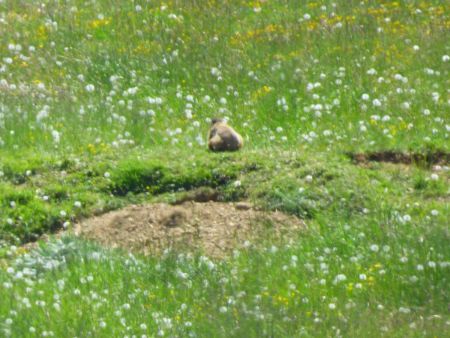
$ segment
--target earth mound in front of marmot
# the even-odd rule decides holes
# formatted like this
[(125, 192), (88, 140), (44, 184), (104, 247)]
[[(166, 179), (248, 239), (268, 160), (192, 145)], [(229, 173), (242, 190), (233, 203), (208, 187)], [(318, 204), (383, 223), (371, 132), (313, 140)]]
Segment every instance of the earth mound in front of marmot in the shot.
[(140, 205), (134, 205), (96, 217), (88, 219), (79, 224), (75, 228), (75, 233), (83, 237), (94, 240), (109, 247), (119, 247), (132, 251), (147, 254), (158, 254), (169, 248), (187, 250), (192, 251), (198, 249), (213, 257), (222, 257), (243, 245), (247, 240), (251, 242), (271, 235), (276, 238), (291, 237), (305, 226), (303, 221), (295, 217), (278, 212), (268, 212), (256, 210), (248, 203), (222, 203), (209, 201), (205, 203), (189, 202), (176, 206), (163, 203)]

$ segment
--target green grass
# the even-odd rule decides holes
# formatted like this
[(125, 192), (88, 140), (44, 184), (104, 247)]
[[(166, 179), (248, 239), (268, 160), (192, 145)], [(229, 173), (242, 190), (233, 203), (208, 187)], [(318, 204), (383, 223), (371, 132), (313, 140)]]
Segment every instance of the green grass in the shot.
[[(413, 335), (438, 336), (447, 329), (448, 279), (448, 173), (440, 172), (437, 180), (431, 180), (429, 169), (389, 164), (373, 164), (368, 167), (356, 166), (343, 155), (279, 152), (270, 155), (248, 150), (231, 154), (212, 154), (202, 151), (188, 153), (174, 149), (168, 156), (165, 150), (114, 155), (118, 157), (67, 160), (74, 166), (65, 166), (66, 175), (51, 159), (35, 167), (34, 171), (17, 190), (12, 182), (4, 181), (10, 192), (2, 195), (2, 205), (14, 199), (17, 208), (3, 208), (14, 223), (2, 233), (26, 241), (36, 229), (45, 232), (89, 214), (99, 213), (131, 203), (150, 201), (172, 202), (182, 197), (186, 190), (198, 186), (216, 187), (223, 199), (248, 199), (267, 210), (282, 210), (305, 219), (309, 228), (286, 242), (272, 242), (269, 228), (265, 240), (253, 243), (239, 243), (233, 255), (223, 260), (207, 258), (195, 250), (191, 253), (169, 252), (162, 257), (130, 256), (124, 252), (108, 250), (70, 237), (50, 241), (31, 251), (5, 245), (0, 251), (4, 268), (0, 273), (4, 300), (0, 312), (10, 324), (3, 324), (3, 330), (18, 335), (29, 335), (31, 326), (40, 333), (51, 331), (56, 336), (115, 336), (123, 334), (145, 334), (151, 336), (163, 331), (165, 335), (236, 336), (326, 336), (340, 334), (346, 336)], [(55, 214), (54, 223), (38, 216)], [(119, 188), (130, 191), (125, 196)], [(74, 204), (81, 201), (81, 208)], [(42, 196), (50, 196), (46, 202)]]
[[(257, 148), (279, 144), (290, 146), (300, 144), (322, 150), (411, 149), (417, 151), (436, 148), (448, 151), (448, 92), (448, 17), (444, 1), (382, 3), (338, 1), (334, 7), (332, 2), (271, 1), (265, 3), (240, 1), (197, 3), (193, 1), (140, 3), (141, 11), (134, 10), (137, 3), (122, 3), (72, 1), (63, 5), (37, 6), (11, 2), (0, 4), (5, 20), (0, 51), (4, 57), (2, 61), (1, 112), (2, 148), (11, 151), (34, 148), (40, 151), (98, 152), (134, 144), (145, 146), (179, 144), (201, 147), (201, 138), (205, 138), (206, 119), (216, 115), (226, 116), (242, 130), (249, 146)], [(149, 102), (148, 98), (160, 98), (161, 102)], [(85, 90), (88, 85), (95, 86), (92, 92)], [(261, 13), (253, 12), (260, 3)], [(373, 100), (380, 100), (381, 106), (374, 105)]]
[[(443, 1), (214, 1), (78, 1), (33, 3), (7, 0), (0, 2), (0, 296), (0, 336), (195, 336), (199, 337), (384, 336), (444, 336), (449, 326), (449, 210), (448, 137), (449, 86), (448, 5)], [(234, 254), (223, 260), (207, 258), (203, 252), (168, 252), (161, 257), (144, 257), (106, 248), (71, 237), (41, 241), (34, 250), (20, 245), (71, 226), (79, 220), (133, 203), (177, 201), (194, 189), (216, 189), (222, 201), (248, 200), (264, 210), (280, 210), (304, 219), (308, 228), (297, 237), (273, 242), (268, 228), (266, 238), (254, 243), (240, 243)], [(205, 139), (210, 117), (226, 117), (246, 139), (243, 151), (217, 155), (206, 150)], [(407, 151), (420, 160), (440, 153), (445, 161), (437, 168), (428, 163), (405, 165), (374, 163), (357, 166), (344, 154), (369, 151)]]
[[(13, 322), (3, 326), (5, 332), (9, 329), (16, 335), (28, 335), (32, 326), (38, 332), (51, 331), (56, 335), (84, 336), (89, 335), (104, 337), (126, 334), (140, 334), (155, 335), (163, 331), (165, 335), (234, 336), (327, 336), (339, 334), (346, 336), (439, 336), (447, 329), (448, 281), (448, 239), (441, 238), (439, 227), (422, 234), (423, 242), (413, 230), (417, 225), (394, 224), (389, 227), (392, 233), (388, 233), (369, 217), (356, 217), (352, 223), (344, 224), (339, 220), (315, 227), (289, 245), (261, 247), (236, 250), (232, 257), (224, 261), (211, 261), (203, 256), (168, 253), (163, 258), (142, 258), (109, 251), (69, 238), (47, 244), (31, 256), (19, 255), (12, 264), (13, 269), (0, 275), (4, 296), (0, 311)], [(29, 265), (37, 275), (20, 277), (17, 271), (25, 271)], [(47, 262), (56, 262), (61, 265), (55, 268), (44, 267)]]

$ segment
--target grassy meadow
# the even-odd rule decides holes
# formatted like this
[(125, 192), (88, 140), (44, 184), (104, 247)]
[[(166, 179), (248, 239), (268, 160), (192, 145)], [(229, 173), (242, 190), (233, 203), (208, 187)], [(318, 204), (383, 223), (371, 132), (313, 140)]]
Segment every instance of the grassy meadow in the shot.
[[(11, 337), (317, 337), (444, 337), (450, 329), (449, 163), (450, 59), (448, 3), (435, 0), (411, 1), (242, 1), (46, 0), (42, 1), (0, 0), (0, 336)], [(269, 227), (262, 241), (237, 243), (234, 253), (222, 259), (212, 258), (200, 250), (183, 251), (167, 250), (160, 258), (101, 247), (70, 235), (24, 245), (66, 228), (70, 230), (78, 220), (129, 205), (152, 202), (174, 202), (191, 190), (204, 187), (216, 189), (224, 202), (247, 200), (265, 211), (281, 210), (305, 220), (307, 228), (295, 238), (273, 240)], [(237, 153), (212, 153), (206, 150), (206, 137), (211, 117), (224, 117), (244, 136), (245, 147)], [(349, 154), (381, 152), (400, 152), (424, 158), (411, 164), (369, 162), (356, 165)]]

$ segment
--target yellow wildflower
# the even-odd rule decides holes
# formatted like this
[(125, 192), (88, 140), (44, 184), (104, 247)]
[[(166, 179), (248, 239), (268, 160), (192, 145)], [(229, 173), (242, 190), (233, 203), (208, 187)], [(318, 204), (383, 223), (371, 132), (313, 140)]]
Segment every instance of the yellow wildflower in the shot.
[(110, 18), (105, 18), (101, 19), (96, 19), (89, 22), (89, 27), (95, 29), (109, 25), (111, 21)]

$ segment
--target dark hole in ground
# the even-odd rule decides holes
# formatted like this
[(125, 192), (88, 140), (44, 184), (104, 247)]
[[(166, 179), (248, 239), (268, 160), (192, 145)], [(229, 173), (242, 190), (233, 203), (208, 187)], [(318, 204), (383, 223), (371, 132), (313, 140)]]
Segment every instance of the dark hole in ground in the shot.
[(408, 153), (395, 151), (377, 151), (379, 152), (357, 153), (349, 153), (345, 154), (356, 164), (371, 162), (385, 162), (401, 164), (414, 164), (428, 166), (439, 164), (443, 164), (446, 165), (450, 163), (450, 153), (443, 151), (429, 151), (421, 153), (417, 152)]
[(175, 200), (172, 204), (177, 205), (182, 204), (188, 201), (191, 201), (199, 203), (205, 203), (211, 201), (215, 202), (220, 200), (220, 196), (219, 192), (215, 189), (208, 187), (200, 187), (200, 188), (183, 193), (180, 197)]
[(246, 190), (242, 187), (235, 187), (231, 185), (221, 186), (222, 187), (213, 188), (206, 186), (201, 187), (181, 193), (175, 201), (171, 202), (171, 204), (176, 205), (182, 204), (189, 201), (200, 203), (213, 202), (238, 202), (247, 199), (248, 195)]

